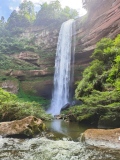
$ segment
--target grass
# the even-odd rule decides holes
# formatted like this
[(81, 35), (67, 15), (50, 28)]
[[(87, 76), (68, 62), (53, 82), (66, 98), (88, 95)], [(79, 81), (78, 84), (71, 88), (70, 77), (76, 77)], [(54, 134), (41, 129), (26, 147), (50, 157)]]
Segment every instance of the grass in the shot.
[(17, 95), (20, 100), (26, 102), (35, 102), (40, 104), (42, 108), (46, 110), (49, 106), (49, 102), (50, 104), (49, 100), (45, 99), (45, 98), (32, 95), (26, 93), (21, 89), (20, 89)]

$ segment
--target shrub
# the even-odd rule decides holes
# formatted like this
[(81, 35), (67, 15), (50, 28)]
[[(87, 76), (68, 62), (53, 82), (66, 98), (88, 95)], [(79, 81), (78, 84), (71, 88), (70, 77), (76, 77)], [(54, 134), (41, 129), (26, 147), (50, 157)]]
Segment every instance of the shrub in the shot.
[(25, 118), (27, 116), (35, 116), (42, 119), (43, 120), (47, 120), (51, 119), (51, 116), (46, 114), (44, 110), (42, 108), (40, 104), (35, 102), (26, 102), (22, 101), (15, 95), (7, 92), (0, 88), (0, 121), (9, 121), (19, 119)]

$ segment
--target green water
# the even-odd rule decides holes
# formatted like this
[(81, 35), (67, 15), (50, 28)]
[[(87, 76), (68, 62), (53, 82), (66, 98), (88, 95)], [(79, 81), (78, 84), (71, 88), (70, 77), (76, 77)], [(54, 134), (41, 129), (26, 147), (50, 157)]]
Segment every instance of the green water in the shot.
[(80, 134), (84, 132), (85, 130), (89, 128), (93, 128), (93, 127), (85, 125), (81, 125), (76, 122), (67, 122), (63, 120), (56, 120), (56, 119), (50, 122), (46, 122), (46, 125), (49, 131), (53, 132), (53, 133), (57, 135), (55, 136), (63, 135), (61, 136), (65, 137), (63, 136), (71, 138), (72, 140), (77, 141), (78, 137), (80, 137)]
[[(82, 133), (87, 129), (92, 127), (88, 126), (82, 126), (77, 123), (72, 123), (66, 122), (62, 120), (54, 120), (51, 122), (47, 122), (46, 124), (48, 129), (51, 133), (55, 133), (55, 134), (58, 138), (59, 139), (52, 140), (45, 137), (40, 137), (29, 139), (24, 139), (8, 138), (4, 138), (0, 137), (0, 160), (120, 160), (120, 150), (100, 148), (99, 147), (89, 146), (77, 140), (81, 133)], [(67, 138), (70, 137), (70, 138), (69, 142), (66, 138)]]

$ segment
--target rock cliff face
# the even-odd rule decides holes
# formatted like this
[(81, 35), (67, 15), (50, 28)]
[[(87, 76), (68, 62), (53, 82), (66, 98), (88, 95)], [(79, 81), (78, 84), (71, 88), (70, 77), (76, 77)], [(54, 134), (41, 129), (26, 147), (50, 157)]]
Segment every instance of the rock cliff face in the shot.
[(83, 66), (87, 66), (90, 60), (89, 58), (91, 55), (96, 46), (96, 44), (101, 38), (105, 37), (112, 38), (112, 39), (116, 37), (116, 35), (120, 33), (120, 0), (97, 0), (93, 0), (89, 1), (85, 0), (84, 3), (85, 8), (87, 8), (88, 12), (83, 18), (80, 18), (76, 20), (76, 30), (77, 28), (76, 35), (77, 39), (76, 50), (76, 60), (77, 70), (75, 71), (79, 72), (78, 67), (78, 65)]
[[(39, 46), (39, 53), (29, 52), (22, 53), (13, 56), (15, 62), (17, 59), (19, 63), (24, 62), (27, 64), (32, 64), (34, 67), (34, 69), (26, 70), (27, 71), (14, 69), (5, 72), (5, 76), (10, 76), (16, 78), (20, 80), (22, 89), (28, 93), (33, 93), (39, 96), (43, 96), (47, 98), (51, 98), (53, 78), (55, 54), (56, 50), (58, 37), (61, 24), (56, 25), (51, 25), (44, 29), (40, 27), (29, 28), (23, 32), (19, 37), (31, 39), (35, 44), (35, 45)], [(87, 1), (89, 0), (84, 0), (84, 7), (87, 8), (88, 12), (85, 16), (76, 19), (76, 43), (75, 66), (75, 81), (80, 80), (83, 69), (88, 66), (90, 61), (91, 61), (90, 57), (92, 53), (96, 46), (96, 44), (101, 38), (106, 37), (112, 38), (116, 37), (116, 35), (120, 33), (120, 0), (95, 0)], [(2, 84), (0, 81), (0, 85)], [(3, 71), (0, 72), (3, 73)]]
[[(118, 33), (119, 35), (120, 31), (120, 0), (108, 0), (110, 1), (104, 0), (100, 0), (102, 1), (96, 0), (90, 7), (88, 10), (88, 15), (86, 16), (86, 20), (83, 19), (77, 20), (77, 36), (79, 39), (77, 46), (81, 47), (82, 48), (82, 52), (85, 51), (89, 51), (95, 48), (95, 44), (102, 38), (104, 37), (115, 38)], [(92, 4), (92, 1), (91, 2)]]
[(58, 38), (60, 28), (61, 24), (58, 24), (54, 26), (54, 24), (52, 25), (50, 25), (45, 28), (42, 27), (41, 29), (41, 26), (37, 27), (31, 27), (26, 29), (20, 36), (21, 38), (26, 37), (24, 38), (32, 39), (34, 41), (35, 45), (38, 45), (41, 51), (46, 52), (46, 51), (50, 52), (54, 51), (53, 52), (55, 51)]

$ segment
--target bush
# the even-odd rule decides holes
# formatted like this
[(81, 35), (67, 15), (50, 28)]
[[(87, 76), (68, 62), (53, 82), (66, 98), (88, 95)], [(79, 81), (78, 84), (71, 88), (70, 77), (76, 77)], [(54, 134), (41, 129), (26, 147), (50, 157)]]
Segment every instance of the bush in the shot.
[[(79, 82), (75, 92), (75, 97), (83, 102), (84, 103), (80, 106), (76, 106), (69, 109), (66, 113), (68, 116), (72, 114), (72, 115), (77, 121), (82, 122), (93, 123), (91, 124), (97, 123), (98, 126), (98, 121), (109, 126), (111, 126), (111, 119), (113, 113), (115, 119), (118, 119), (120, 111), (120, 48), (119, 50), (120, 44), (120, 35), (118, 35), (115, 40), (113, 40), (105, 38), (98, 42), (95, 50), (92, 55), (93, 60), (91, 64), (84, 71), (82, 80)], [(102, 120), (106, 118), (108, 118), (108, 124), (104, 123), (100, 120)], [(116, 120), (113, 126), (119, 126), (117, 121)], [(100, 119), (100, 117), (105, 117), (102, 119)]]
[(115, 40), (107, 39), (109, 38), (103, 38), (99, 43), (98, 41), (97, 46), (95, 50), (92, 55), (93, 60), (94, 59), (90, 65), (84, 70), (83, 74), (83, 78), (78, 84), (77, 89), (76, 87), (75, 97), (78, 99), (84, 99), (84, 103), (85, 101), (84, 95), (85, 96), (90, 96), (95, 92), (93, 92), (94, 90), (102, 92), (105, 92), (106, 90), (106, 94), (108, 94), (107, 91), (113, 91), (113, 90), (117, 92), (119, 90), (120, 90), (119, 84), (120, 74), (120, 51), (119, 49), (120, 35), (118, 35)]
[(33, 102), (24, 102), (19, 99), (16, 95), (9, 93), (0, 88), (0, 121), (9, 121), (21, 119), (26, 117), (27, 116), (36, 116), (37, 118), (41, 118), (43, 120), (50, 120), (51, 118), (51, 116), (46, 114), (44, 110), (42, 108), (39, 103)]

